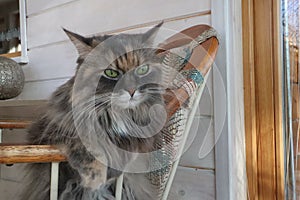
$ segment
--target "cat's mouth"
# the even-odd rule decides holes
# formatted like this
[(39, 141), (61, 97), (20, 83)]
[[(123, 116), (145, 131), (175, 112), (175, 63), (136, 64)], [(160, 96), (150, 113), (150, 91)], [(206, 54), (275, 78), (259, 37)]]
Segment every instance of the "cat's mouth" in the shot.
[(135, 108), (140, 105), (140, 104), (146, 100), (146, 96), (137, 90), (138, 91), (126, 90), (122, 90), (117, 93), (113, 93), (112, 96), (112, 106), (115, 106), (124, 109), (130, 109)]
[(133, 108), (138, 106), (142, 103), (153, 104), (160, 103), (163, 97), (162, 96), (166, 91), (164, 87), (158, 84), (146, 84), (141, 86), (136, 89), (122, 89), (117, 92), (113, 92), (111, 98), (112, 96), (112, 104), (125, 109), (128, 108)]

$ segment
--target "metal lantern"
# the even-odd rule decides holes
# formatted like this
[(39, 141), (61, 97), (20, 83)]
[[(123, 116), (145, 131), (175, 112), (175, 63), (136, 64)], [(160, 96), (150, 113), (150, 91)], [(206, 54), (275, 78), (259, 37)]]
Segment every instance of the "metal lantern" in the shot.
[(8, 99), (13, 98), (17, 96), (21, 93), (24, 86), (24, 74), (21, 67), (18, 63), (11, 59), (4, 57), (0, 57), (0, 100)]

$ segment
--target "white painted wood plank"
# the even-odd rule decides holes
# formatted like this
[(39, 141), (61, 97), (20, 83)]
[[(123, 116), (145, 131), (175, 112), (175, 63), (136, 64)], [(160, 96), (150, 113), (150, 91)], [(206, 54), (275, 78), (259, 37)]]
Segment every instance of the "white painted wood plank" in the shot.
[[(170, 21), (164, 22), (163, 26), (160, 29), (154, 42), (154, 44), (157, 44), (163, 41), (167, 38), (179, 32), (180, 31), (195, 25), (204, 24), (211, 25), (211, 16), (212, 15), (209, 14), (205, 15), (189, 17), (172, 21)], [(130, 33), (141, 33), (146, 32), (150, 27), (151, 29), (152, 25), (150, 26), (146, 24), (144, 24), (139, 27), (141, 28), (131, 29), (123, 32)]]
[(213, 171), (205, 170), (198, 170), (187, 168), (182, 167), (178, 167), (176, 174), (168, 199), (171, 200), (215, 200), (215, 176)]
[(80, 1), (75, 1), (71, 3), (55, 9), (51, 9), (38, 15), (35, 15), (28, 18), (28, 42), (29, 48), (64, 40), (66, 37), (62, 32), (61, 27), (65, 27), (71, 30), (85, 34), (104, 32), (144, 23), (165, 19), (198, 12), (210, 10), (210, 0), (197, 1), (191, 0), (180, 1), (166, 0), (163, 3), (158, 0), (147, 0), (143, 1), (135, 0), (116, 0), (112, 1), (96, 0), (82, 0)]
[[(31, 120), (36, 118), (46, 109), (44, 108), (45, 102), (36, 102), (35, 104), (29, 105), (19, 105), (20, 101), (15, 101), (13, 100), (9, 102), (11, 104), (8, 107), (7, 104), (8, 102), (0, 102), (3, 104), (0, 104), (0, 118), (7, 119), (24, 119)], [(8, 130), (6, 128), (5, 132), (10, 130)], [(16, 129), (14, 130), (18, 130), (20, 129)]]
[(21, 94), (16, 98), (14, 99), (19, 100), (39, 100), (48, 99), (49, 97), (56, 89), (58, 87), (67, 81), (69, 79), (59, 79), (55, 80), (44, 81), (30, 82), (26, 82), (23, 90)]
[(16, 182), (8, 181), (4, 180), (0, 180), (0, 200), (17, 200), (21, 199), (17, 197), (19, 191), (23, 188), (24, 184)]
[(196, 113), (196, 116), (213, 116), (213, 88), (212, 73), (209, 73), (208, 76), (208, 78), (200, 100), (199, 108)]
[(25, 174), (24, 171), (24, 164), (15, 164), (11, 166), (2, 165), (0, 166), (1, 168), (1, 179), (4, 180), (12, 181), (17, 182), (21, 182), (23, 179)]
[(213, 122), (212, 118), (195, 117), (185, 147), (185, 153), (182, 155), (179, 166), (186, 166), (200, 168), (211, 169), (215, 169), (215, 164), (214, 159), (215, 161), (214, 150), (214, 141)]
[(69, 3), (76, 0), (50, 0), (52, 1), (44, 0), (27, 0), (27, 15), (29, 15), (36, 14), (51, 8), (68, 3)]
[[(11, 183), (14, 182), (22, 182), (23, 179), (25, 175), (24, 172), (24, 164), (15, 164), (11, 166), (4, 165), (0, 165), (1, 171), (0, 170), (1, 180), (4, 181), (9, 185), (11, 184), (20, 186), (20, 185), (16, 183)], [(12, 130), (8, 129), (4, 129), (3, 132), (3, 142), (6, 143), (20, 143), (25, 141), (25, 130), (23, 129), (14, 129)], [(6, 193), (7, 194), (2, 194), (0, 191), (0, 199), (2, 200), (3, 195), (5, 196), (7, 195), (9, 196), (16, 193), (18, 191), (20, 191), (20, 188), (15, 188), (17, 187), (11, 188), (4, 188), (7, 186), (4, 186), (3, 190), (4, 189)], [(7, 198), (10, 199), (18, 199), (16, 198)]]
[[(166, 21), (162, 27), (163, 28), (167, 28), (175, 31), (176, 32), (177, 32), (195, 25), (204, 24), (211, 25), (211, 15), (209, 14), (206, 15), (196, 16), (180, 19), (172, 21), (167, 22)], [(164, 35), (166, 36), (161, 38), (163, 38), (171, 36), (172, 35)]]
[[(71, 77), (75, 73), (77, 54), (76, 50), (72, 43), (68, 40), (64, 42), (31, 49), (28, 53), (30, 60), (30, 62), (25, 66), (23, 68), (25, 75), (27, 81), (32, 81), (50, 79), (67, 77)], [(199, 24), (210, 24), (210, 15), (205, 16), (201, 16), (165, 23), (163, 26), (157, 37), (156, 43), (158, 43), (169, 37), (179, 31), (194, 25)], [(149, 28), (140, 28), (138, 29), (131, 30), (127, 33), (137, 33), (144, 32)]]
[(74, 46), (71, 42), (65, 42), (63, 43), (59, 43), (54, 45), (50, 45), (42, 48), (36, 48), (29, 51), (28, 53), (30, 61), (27, 65), (23, 66), (24, 76), (25, 74), (26, 81), (31, 81), (46, 80), (55, 79), (74, 76), (76, 67), (77, 54), (76, 50)]
[[(4, 143), (14, 144), (23, 143), (26, 141), (26, 130), (24, 129), (3, 129), (3, 133), (2, 140)], [(20, 115), (19, 117), (21, 117)]]

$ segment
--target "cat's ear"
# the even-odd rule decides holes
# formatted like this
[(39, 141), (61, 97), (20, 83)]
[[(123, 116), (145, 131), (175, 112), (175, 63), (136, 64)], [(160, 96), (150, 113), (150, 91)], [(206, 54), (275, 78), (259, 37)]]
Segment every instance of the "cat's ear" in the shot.
[(91, 38), (86, 38), (82, 36), (72, 32), (63, 28), (64, 31), (70, 39), (75, 46), (78, 52), (80, 57), (82, 58), (86, 57), (86, 56), (92, 49), (92, 48), (89, 43), (91, 42), (90, 39)]
[(144, 33), (142, 37), (143, 41), (144, 42), (150, 44), (152, 44), (160, 28), (164, 22), (163, 21), (161, 22), (149, 30), (145, 33)]

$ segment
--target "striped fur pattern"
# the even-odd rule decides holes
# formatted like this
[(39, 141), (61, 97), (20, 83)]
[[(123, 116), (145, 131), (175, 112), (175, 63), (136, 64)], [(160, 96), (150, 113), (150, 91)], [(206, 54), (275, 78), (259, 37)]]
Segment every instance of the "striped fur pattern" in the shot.
[[(169, 70), (161, 64), (161, 59), (155, 55), (155, 51), (151, 48), (151, 44), (161, 24), (159, 24), (145, 33), (132, 35), (126, 34), (101, 36), (86, 38), (66, 30), (65, 31), (75, 46), (79, 54), (76, 74), (68, 81), (57, 89), (50, 98), (46, 110), (28, 131), (28, 139), (31, 144), (50, 144), (58, 146), (68, 159), (68, 163), (61, 163), (60, 167), (59, 188), (59, 200), (91, 200), (114, 199), (115, 181), (118, 176), (135, 157), (126, 152), (134, 152), (145, 153), (157, 150), (158, 146), (154, 144), (162, 137), (160, 130), (155, 129), (165, 123), (164, 116), (161, 111), (164, 106), (163, 95), (168, 84)], [(27, 177), (30, 183), (21, 195), (21, 199), (28, 200), (49, 200), (49, 182), (50, 177), (48, 164), (34, 164), (27, 167), (31, 171)], [(125, 176), (123, 190), (123, 200), (141, 199), (145, 200), (158, 198), (157, 188), (148, 180), (144, 173), (137, 174), (129, 171)], [(116, 150), (111, 146), (116, 146), (123, 151)], [(159, 109), (152, 109), (154, 105)], [(146, 165), (150, 162), (146, 159)]]

